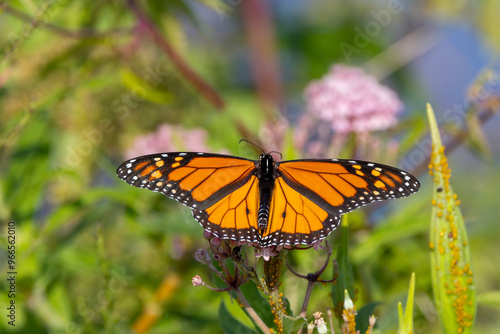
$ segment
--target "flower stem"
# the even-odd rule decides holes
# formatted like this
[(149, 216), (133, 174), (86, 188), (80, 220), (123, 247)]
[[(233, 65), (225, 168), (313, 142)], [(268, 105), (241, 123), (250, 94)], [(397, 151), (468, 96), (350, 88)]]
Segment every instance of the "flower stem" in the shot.
[[(301, 311), (298, 317), (301, 318), (299, 317), (305, 318), (307, 313), (307, 309), (310, 298), (312, 292), (312, 288), (313, 288), (315, 282), (313, 281), (308, 281), (306, 292), (302, 306)], [(303, 328), (301, 328), (297, 333), (297, 334), (301, 334)]]
[(306, 317), (306, 314), (308, 305), (314, 284), (316, 282), (312, 281), (308, 281), (307, 289), (306, 292), (301, 310), (299, 317)]

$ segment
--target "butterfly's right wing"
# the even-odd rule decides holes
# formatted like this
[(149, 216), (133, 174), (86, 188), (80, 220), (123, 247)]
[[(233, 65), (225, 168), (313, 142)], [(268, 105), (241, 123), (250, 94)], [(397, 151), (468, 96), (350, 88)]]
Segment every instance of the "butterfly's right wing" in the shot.
[(270, 223), (263, 234), (261, 243), (265, 246), (311, 244), (325, 238), (340, 223), (340, 216), (361, 206), (376, 201), (409, 196), (417, 191), (420, 185), (417, 179), (409, 173), (390, 166), (370, 162), (349, 160), (331, 159), (333, 160), (298, 160), (281, 162), (278, 169), (270, 211)]

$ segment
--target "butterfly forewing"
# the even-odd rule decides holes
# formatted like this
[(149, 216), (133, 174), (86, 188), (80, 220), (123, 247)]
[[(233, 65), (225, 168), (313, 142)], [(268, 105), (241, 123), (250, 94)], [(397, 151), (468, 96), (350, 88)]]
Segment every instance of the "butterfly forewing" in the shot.
[(256, 215), (258, 198), (258, 181), (255, 175), (255, 162), (251, 160), (218, 154), (174, 152), (150, 155), (140, 157), (126, 161), (117, 170), (117, 175), (123, 180), (131, 185), (162, 193), (169, 197), (174, 199), (191, 208), (194, 216), (206, 230), (222, 238), (232, 239), (240, 241), (247, 241), (258, 242)]
[(311, 200), (324, 210), (333, 215), (341, 215), (362, 206), (375, 201), (409, 196), (417, 191), (420, 185), (417, 179), (410, 174), (394, 167), (363, 161), (345, 160), (336, 159), (332, 160), (297, 160), (280, 163), (279, 168), (279, 173), (290, 187)]

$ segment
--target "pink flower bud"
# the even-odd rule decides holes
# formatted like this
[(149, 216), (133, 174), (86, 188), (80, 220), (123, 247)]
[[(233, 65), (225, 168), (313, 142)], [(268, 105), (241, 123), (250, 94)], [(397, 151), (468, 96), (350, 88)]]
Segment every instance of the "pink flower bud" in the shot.
[(219, 247), (221, 244), (221, 239), (217, 237), (213, 237), (210, 241), (211, 245), (214, 247)]
[(210, 232), (205, 230), (204, 231), (203, 235), (205, 239), (210, 240), (215, 236)]
[(192, 282), (193, 286), (197, 287), (198, 286), (202, 285), (203, 283), (203, 282), (202, 278), (198, 275), (197, 275), (192, 278)]

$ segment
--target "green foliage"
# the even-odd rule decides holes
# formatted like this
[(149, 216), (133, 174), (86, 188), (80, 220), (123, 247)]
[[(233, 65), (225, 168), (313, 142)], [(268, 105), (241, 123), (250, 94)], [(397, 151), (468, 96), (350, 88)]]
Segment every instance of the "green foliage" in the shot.
[(219, 312), (219, 320), (221, 328), (224, 333), (236, 333), (249, 334), (256, 333), (256, 331), (251, 329), (247, 327), (242, 324), (228, 312), (224, 302), (222, 301), (220, 305)]

